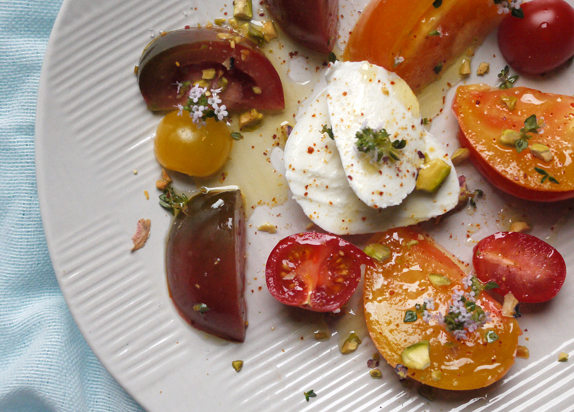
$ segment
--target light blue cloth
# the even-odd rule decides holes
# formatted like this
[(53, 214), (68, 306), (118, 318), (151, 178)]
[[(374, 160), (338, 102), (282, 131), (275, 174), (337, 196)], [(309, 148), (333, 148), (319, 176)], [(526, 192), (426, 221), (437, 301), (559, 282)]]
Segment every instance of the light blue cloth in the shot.
[(36, 187), (34, 157), (34, 131), (36, 99), (42, 61), (49, 35), (63, 0), (0, 0), (0, 412), (93, 411), (141, 411), (140, 407), (114, 380), (98, 361), (82, 337), (71, 316), (56, 280), (47, 249), (40, 216)]

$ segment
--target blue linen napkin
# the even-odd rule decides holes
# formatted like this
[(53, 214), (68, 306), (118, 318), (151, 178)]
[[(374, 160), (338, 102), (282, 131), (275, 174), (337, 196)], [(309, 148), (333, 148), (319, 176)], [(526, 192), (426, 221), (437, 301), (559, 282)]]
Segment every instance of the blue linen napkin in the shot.
[(62, 0), (0, 0), (0, 412), (87, 411), (142, 411), (141, 407), (119, 386), (99, 362), (82, 337), (69, 312), (57, 282), (48, 253), (40, 216), (36, 186), (34, 158), (34, 129), (37, 92), (42, 61), (48, 39)]

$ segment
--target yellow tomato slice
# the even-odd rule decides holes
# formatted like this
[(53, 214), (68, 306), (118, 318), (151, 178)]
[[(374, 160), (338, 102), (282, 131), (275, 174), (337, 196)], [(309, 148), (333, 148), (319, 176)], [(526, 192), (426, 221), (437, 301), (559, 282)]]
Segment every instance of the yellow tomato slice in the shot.
[[(461, 130), (459, 137), (462, 146), (469, 148), (473, 164), (493, 185), (506, 192), (525, 199), (541, 201), (555, 201), (574, 197), (574, 98), (569, 96), (545, 93), (532, 89), (521, 87), (504, 90), (495, 89), (483, 84), (459, 86), (453, 102), (453, 110), (458, 120)], [(529, 149), (518, 152), (515, 147), (501, 144), (499, 140), (505, 129), (519, 132), (524, 126), (524, 121), (532, 115), (544, 121), (543, 133), (537, 134), (532, 133), (528, 142), (530, 148), (535, 142), (549, 147), (554, 157), (548, 162), (533, 156)], [(553, 183), (538, 172), (535, 168), (542, 169), (560, 183)], [(515, 105), (512, 111), (504, 100), (513, 99)]]
[[(501, 378), (513, 364), (521, 331), (516, 320), (501, 316), (501, 305), (484, 291), (475, 301), (485, 312), (490, 312), (491, 320), (474, 332), (468, 334), (468, 339), (458, 340), (434, 319), (427, 323), (419, 316), (415, 322), (404, 323), (405, 311), (414, 309), (417, 303), (422, 305), (425, 297), (434, 299), (435, 310), (430, 310), (431, 314), (448, 312), (454, 289), (470, 291), (461, 282), (467, 276), (462, 263), (442, 249), (427, 235), (423, 235), (411, 228), (396, 228), (375, 236), (373, 241), (390, 248), (390, 258), (367, 269), (365, 274), (364, 301), (366, 321), (372, 339), (383, 356), (392, 367), (403, 364), (401, 356), (405, 348), (423, 341), (429, 341), (430, 366), (422, 370), (408, 369), (408, 376), (425, 384), (444, 389), (465, 390), (480, 388), (491, 384)], [(450, 280), (450, 285), (434, 286), (429, 280), (428, 274), (442, 275)], [(488, 344), (486, 336), (493, 331), (499, 338)]]
[(366, 60), (396, 73), (403, 78), (416, 93), (439, 77), (444, 70), (453, 63), (455, 59), (471, 45), (480, 43), (500, 22), (504, 15), (498, 14), (496, 5), (490, 0), (443, 0), (439, 7), (434, 7), (431, 1), (415, 0), (408, 2), (389, 0), (373, 0), (366, 7), (352, 33), (343, 56), (345, 60), (356, 61)]

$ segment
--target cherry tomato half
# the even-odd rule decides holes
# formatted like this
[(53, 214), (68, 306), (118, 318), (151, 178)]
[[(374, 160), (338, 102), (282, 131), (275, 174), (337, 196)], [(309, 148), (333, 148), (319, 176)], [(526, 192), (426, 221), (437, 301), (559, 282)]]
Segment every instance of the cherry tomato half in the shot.
[(211, 175), (221, 168), (227, 160), (233, 144), (233, 139), (227, 126), (223, 121), (217, 122), (212, 118), (207, 119), (206, 125), (200, 128), (194, 123), (188, 112), (183, 112), (181, 116), (175, 111), (167, 114), (159, 124), (154, 142), (155, 154), (158, 161), (164, 168), (193, 176), (205, 177)]
[(361, 265), (369, 263), (371, 259), (358, 248), (337, 236), (313, 232), (292, 235), (281, 240), (272, 251), (267, 261), (266, 268), (266, 280), (269, 291), (276, 299), (285, 304), (293, 306), (297, 306), (319, 312), (327, 312), (336, 310), (346, 303), (355, 291), (361, 278)]
[(534, 303), (544, 302), (554, 298), (563, 285), (566, 274), (566, 267), (564, 259), (556, 249), (537, 237), (523, 233), (513, 232), (500, 232), (487, 237), (479, 242), (474, 249), (473, 264), (478, 278), (484, 282), (495, 281), (499, 286), (495, 291), (503, 295), (511, 292), (519, 302)]
[(529, 74), (540, 74), (557, 68), (574, 55), (574, 9), (566, 2), (562, 0), (535, 0), (522, 5), (525, 18), (518, 18), (508, 14), (501, 23), (498, 34), (498, 43), (503, 56), (514, 69)]

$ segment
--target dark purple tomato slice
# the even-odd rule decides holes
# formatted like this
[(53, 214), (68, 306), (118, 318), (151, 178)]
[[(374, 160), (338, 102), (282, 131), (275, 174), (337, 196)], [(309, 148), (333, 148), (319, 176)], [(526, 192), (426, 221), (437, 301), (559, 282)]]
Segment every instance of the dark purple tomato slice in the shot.
[(333, 235), (311, 232), (292, 235), (281, 240), (272, 251), (267, 261), (266, 268), (266, 283), (271, 294), (282, 303), (293, 306), (297, 306), (319, 312), (327, 312), (336, 310), (346, 303), (355, 291), (361, 278), (361, 265), (370, 263), (368, 256), (358, 248), (343, 239)]
[(314, 50), (324, 53), (328, 53), (332, 51), (337, 37), (338, 13), (338, 0), (267, 0), (266, 2), (269, 11), (282, 30), (297, 43)]
[(563, 285), (566, 275), (566, 267), (564, 259), (556, 249), (542, 240), (529, 234), (514, 232), (499, 232), (483, 239), (474, 247), (473, 263), (477, 277), (483, 282), (495, 281), (499, 286), (495, 291), (503, 296), (511, 292), (519, 302), (534, 303), (547, 301), (555, 297)]
[(167, 276), (170, 295), (181, 316), (193, 326), (201, 330), (228, 340), (243, 342), (245, 338), (246, 320), (246, 307), (244, 299), (245, 230), (243, 201), (239, 189), (234, 191), (210, 192), (192, 197), (176, 217), (172, 225), (167, 244)]
[(173, 110), (177, 104), (184, 104), (187, 99), (185, 90), (178, 90), (177, 83), (202, 81), (203, 70), (215, 69), (215, 77), (209, 80), (211, 88), (224, 88), (219, 95), (229, 111), (243, 111), (252, 109), (263, 110), (280, 110), (284, 108), (284, 94), (280, 78), (273, 65), (255, 44), (234, 32), (220, 28), (193, 27), (193, 28), (171, 31), (157, 38), (148, 45), (141, 56), (138, 71), (138, 81), (141, 93), (151, 111)]

